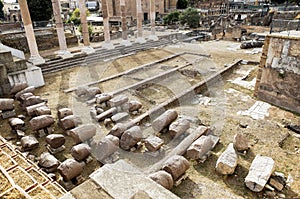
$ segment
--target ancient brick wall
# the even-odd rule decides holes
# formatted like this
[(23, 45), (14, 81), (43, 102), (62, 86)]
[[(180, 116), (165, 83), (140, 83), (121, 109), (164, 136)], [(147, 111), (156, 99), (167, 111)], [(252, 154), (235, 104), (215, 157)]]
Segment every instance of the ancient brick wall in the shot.
[(256, 85), (255, 92), (256, 96), (260, 99), (283, 108), (300, 114), (300, 37), (289, 37), (277, 35), (269, 35), (266, 39), (260, 63), (260, 67)]

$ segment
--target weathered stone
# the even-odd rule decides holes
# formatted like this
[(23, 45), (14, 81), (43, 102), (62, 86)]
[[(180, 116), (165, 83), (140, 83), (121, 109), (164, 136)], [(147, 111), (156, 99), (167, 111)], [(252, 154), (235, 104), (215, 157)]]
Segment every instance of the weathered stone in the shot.
[(176, 119), (178, 115), (176, 111), (174, 110), (168, 110), (166, 111), (152, 122), (152, 127), (154, 130), (159, 132), (170, 124)]
[(112, 135), (111, 135), (104, 136), (106, 137), (104, 138), (109, 140), (117, 146), (119, 147), (120, 139), (117, 137)]
[(75, 94), (79, 97), (81, 97), (87, 94), (88, 90), (88, 86), (81, 86), (77, 87), (77, 89), (75, 90)]
[(36, 110), (38, 108), (44, 107), (48, 108), (48, 107), (45, 102), (42, 102), (42, 103), (26, 107), (27, 116), (28, 115), (32, 117), (37, 116), (39, 116), (35, 113), (37, 113)]
[(21, 140), (21, 145), (23, 150), (26, 151), (32, 150), (36, 148), (38, 148), (39, 144), (38, 140), (35, 137), (31, 136), (24, 136), (26, 137), (22, 137)]
[(58, 171), (62, 176), (64, 180), (65, 181), (69, 181), (77, 177), (82, 173), (83, 169), (83, 165), (75, 160), (73, 159), (67, 159), (59, 165), (58, 170)]
[(14, 99), (4, 98), (0, 98), (0, 110), (5, 111), (13, 110), (14, 108)]
[(147, 151), (153, 152), (159, 150), (164, 143), (164, 141), (160, 138), (156, 136), (152, 136), (148, 137), (145, 141), (145, 147), (149, 150)]
[(212, 140), (213, 144), (211, 150), (214, 148), (215, 148), (215, 147), (218, 143), (220, 139), (218, 136), (212, 134), (208, 134), (210, 135), (206, 135)]
[(90, 110), (90, 115), (92, 119), (96, 120), (96, 116), (98, 115), (96, 109), (93, 107), (91, 107)]
[(14, 94), (28, 87), (28, 84), (26, 83), (15, 83), (12, 87), (11, 92), (10, 90), (10, 94)]
[(259, 192), (262, 191), (262, 190), (266, 184), (272, 173), (274, 168), (274, 161), (272, 158), (264, 156), (256, 155), (255, 159), (253, 160), (249, 170), (249, 172), (245, 179), (245, 183), (247, 187), (251, 190), (255, 192)]
[(101, 92), (100, 88), (96, 87), (91, 87), (87, 89), (87, 94), (85, 95), (89, 98), (94, 97), (98, 94), (101, 94)]
[(116, 96), (109, 100), (108, 102), (111, 107), (114, 107), (119, 106), (127, 102), (128, 102), (129, 99), (128, 98), (126, 95), (120, 95)]
[(15, 98), (18, 100), (20, 100), (20, 96), (25, 93), (34, 93), (35, 89), (34, 86), (29, 86), (31, 87), (28, 87), (22, 90), (17, 93), (16, 92)]
[(104, 123), (104, 126), (107, 127), (107, 128), (112, 126), (113, 125), (113, 121), (109, 118), (106, 118), (103, 123)]
[(96, 103), (98, 104), (102, 104), (100, 103), (106, 102), (111, 99), (112, 99), (113, 96), (111, 94), (107, 93), (101, 93), (103, 94), (98, 94), (94, 97), (96, 97)]
[(113, 135), (117, 137), (121, 138), (121, 137), (125, 130), (127, 130), (125, 125), (122, 123), (118, 123), (110, 130), (109, 134)]
[(154, 199), (150, 197), (148, 193), (142, 190), (140, 190), (138, 191), (131, 196), (130, 199)]
[(134, 126), (124, 132), (121, 137), (120, 142), (120, 147), (125, 150), (128, 150), (135, 146), (139, 141), (141, 141), (143, 134), (142, 136), (142, 132), (139, 126)]
[(132, 100), (134, 101), (129, 101), (129, 110), (130, 112), (137, 111), (142, 108), (142, 104), (138, 101)]
[(63, 109), (59, 109), (57, 115), (58, 113), (58, 119), (60, 119), (60, 120), (67, 116), (72, 115), (73, 115), (73, 111), (71, 109), (67, 108), (61, 108)]
[(42, 106), (40, 107), (39, 107), (35, 109), (35, 113), (37, 116), (46, 115), (51, 115), (51, 109), (47, 106)]
[(107, 118), (112, 116), (117, 113), (117, 108), (113, 107), (114, 108), (111, 108), (104, 112), (96, 116), (96, 120), (99, 122), (102, 121)]
[(238, 161), (238, 156), (234, 148), (232, 143), (230, 143), (227, 148), (221, 155), (218, 159), (216, 165), (216, 171), (224, 175), (233, 174), (237, 165)]
[(183, 156), (177, 155), (173, 155), (175, 156), (170, 157), (164, 164), (162, 168), (164, 170), (172, 175), (174, 181), (175, 181), (182, 175), (183, 175), (190, 166), (189, 161), (185, 158)]
[(20, 100), (21, 104), (25, 101), (26, 101), (27, 98), (34, 96), (34, 94), (32, 93), (23, 93), (20, 97), (19, 102)]
[(61, 147), (63, 144), (64, 146), (65, 141), (65, 137), (63, 135), (59, 134), (51, 134), (47, 136), (46, 139), (46, 143), (50, 145), (51, 147), (55, 149)]
[(284, 185), (285, 186), (287, 182), (287, 179), (283, 173), (279, 172), (276, 172), (276, 170), (273, 174), (272, 178), (273, 178), (277, 181)]
[(106, 137), (103, 139), (98, 143), (97, 144), (95, 148), (95, 151), (93, 151), (93, 155), (94, 153), (98, 161), (102, 161), (104, 160), (117, 151), (119, 147), (112, 141), (113, 140)]
[(9, 119), (9, 124), (13, 130), (16, 130), (21, 129), (25, 126), (25, 122), (22, 120), (18, 118), (13, 118)]
[(26, 97), (26, 101), (25, 99), (22, 104), (22, 108), (24, 109), (29, 106), (30, 106), (44, 102), (44, 100), (39, 97), (41, 96), (31, 96), (27, 98)]
[(205, 136), (203, 135), (191, 144), (191, 145), (187, 150), (186, 155), (187, 157), (192, 159), (196, 159), (196, 160), (201, 158), (205, 155), (211, 150), (213, 145), (213, 141), (207, 136)]
[(47, 152), (45, 152), (41, 154), (40, 159), (38, 164), (42, 167), (45, 168), (47, 172), (52, 172), (56, 171), (57, 167), (61, 164), (60, 163), (54, 156)]
[(81, 161), (86, 159), (90, 154), (91, 148), (86, 144), (83, 143), (76, 145), (72, 147), (71, 152), (72, 157), (76, 160), (80, 162)]
[(33, 118), (29, 121), (30, 125), (34, 131), (39, 130), (50, 126), (55, 123), (53, 116), (49, 115), (40, 115), (42, 116), (38, 116)]
[(237, 133), (234, 137), (233, 144), (234, 148), (238, 151), (243, 151), (248, 150), (249, 147), (248, 140), (244, 135), (238, 133), (238, 135)]
[(278, 191), (282, 191), (284, 187), (284, 185), (280, 183), (280, 182), (275, 179), (271, 177), (269, 183), (272, 187), (273, 187)]
[(78, 144), (82, 142), (86, 141), (90, 139), (94, 136), (96, 135), (96, 126), (93, 124), (84, 124), (86, 125), (82, 125), (71, 130), (70, 131), (70, 135), (73, 139), (76, 144)]
[(4, 111), (0, 112), (0, 116), (4, 119), (11, 118), (11, 117), (15, 117), (16, 115), (16, 114), (15, 110), (10, 110), (12, 111)]
[(96, 107), (96, 111), (97, 115), (98, 115), (104, 112), (104, 110), (102, 108)]
[(120, 122), (129, 118), (129, 114), (125, 112), (120, 112), (122, 113), (118, 113), (116, 114), (111, 117), (112, 121), (116, 123)]
[(155, 173), (149, 175), (149, 176), (151, 179), (165, 188), (170, 190), (171, 189), (172, 189), (174, 183), (173, 180), (172, 175), (166, 172), (167, 171), (160, 170), (162, 171), (159, 171)]
[(19, 115), (16, 117), (24, 121), (26, 118), (26, 116), (24, 115)]
[(78, 116), (73, 115), (69, 115), (60, 120), (60, 125), (64, 130), (68, 130), (76, 127), (81, 124), (82, 124), (82, 121), (80, 117)]
[(18, 138), (21, 138), (25, 136), (25, 132), (20, 130), (16, 130), (16, 135), (17, 133)]
[(179, 136), (185, 132), (190, 128), (190, 122), (188, 120), (184, 119), (180, 119), (172, 123), (169, 127), (169, 132), (172, 138), (178, 137)]

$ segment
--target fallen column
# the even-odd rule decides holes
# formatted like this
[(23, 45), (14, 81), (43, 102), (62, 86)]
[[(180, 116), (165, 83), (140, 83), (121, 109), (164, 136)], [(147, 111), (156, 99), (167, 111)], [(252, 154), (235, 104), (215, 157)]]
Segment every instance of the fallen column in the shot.
[(44, 102), (30, 106), (26, 107), (26, 111), (28, 116), (33, 117), (38, 116), (40, 116), (36, 114), (38, 113), (37, 110), (39, 108), (40, 108), (44, 107), (45, 109), (48, 108), (48, 107), (45, 102)]
[(41, 154), (40, 159), (38, 164), (43, 168), (44, 168), (45, 171), (49, 173), (52, 172), (56, 171), (57, 167), (61, 164), (60, 163), (54, 156), (47, 152)]
[(172, 188), (174, 184), (173, 180), (172, 175), (165, 171), (161, 170), (161, 171), (156, 172), (149, 175), (149, 176), (151, 179), (165, 188), (169, 190), (172, 189)]
[(93, 150), (93, 155), (94, 153), (98, 161), (103, 161), (117, 151), (119, 147), (119, 140), (117, 137), (113, 136), (107, 136), (103, 139), (96, 145), (95, 150), (94, 152)]
[(57, 115), (58, 113), (58, 119), (60, 119), (60, 120), (67, 116), (72, 115), (73, 115), (73, 111), (71, 109), (67, 108), (61, 108), (63, 109), (59, 109)]
[(28, 87), (22, 90), (15, 94), (15, 98), (18, 100), (20, 100), (20, 96), (25, 93), (34, 93), (35, 89), (35, 87), (31, 86), (29, 87)]
[(206, 136), (201, 136), (201, 137), (191, 144), (191, 145), (187, 150), (186, 155), (188, 158), (195, 159), (195, 160), (203, 158), (212, 148), (213, 144), (214, 144), (210, 137)]
[(72, 147), (71, 152), (72, 157), (76, 160), (79, 161), (79, 162), (84, 160), (88, 158), (90, 154), (91, 148), (86, 144), (82, 143), (77, 145), (76, 145)]
[(96, 116), (96, 120), (99, 122), (105, 120), (105, 119), (110, 117), (117, 113), (117, 108), (115, 107), (113, 107), (111, 108), (106, 111), (105, 111), (102, 113)]
[(224, 175), (233, 174), (237, 165), (238, 161), (238, 156), (234, 148), (232, 143), (230, 143), (227, 148), (221, 155), (218, 159), (216, 165), (216, 171), (219, 173)]
[(149, 152), (153, 152), (158, 150), (163, 146), (164, 142), (165, 141), (160, 138), (156, 136), (151, 136), (149, 137), (145, 140), (145, 146)]
[(251, 190), (255, 192), (259, 192), (262, 191), (262, 190), (268, 181), (272, 173), (274, 168), (274, 164), (275, 164), (273, 159), (269, 157), (257, 155), (252, 162), (250, 167), (249, 172), (245, 179), (245, 183), (247, 187)]
[(139, 126), (134, 126), (124, 132), (121, 137), (120, 142), (120, 147), (125, 150), (129, 150), (133, 147), (140, 141), (141, 141), (143, 134), (142, 136), (142, 132)]
[(85, 124), (87, 125), (82, 125), (71, 130), (70, 131), (70, 135), (73, 139), (76, 144), (80, 144), (78, 143), (84, 142), (90, 139), (94, 136), (96, 135), (96, 126), (93, 124)]
[(38, 148), (39, 144), (38, 140), (35, 137), (31, 136), (26, 136), (21, 138), (21, 142), (22, 150), (24, 151), (28, 151)]
[(82, 124), (82, 121), (80, 117), (78, 116), (72, 115), (68, 115), (70, 116), (67, 116), (62, 119), (61, 119), (59, 123), (61, 127), (65, 130), (68, 130), (76, 127), (81, 124)]
[(65, 181), (69, 181), (77, 177), (82, 174), (83, 168), (83, 164), (80, 163), (73, 159), (68, 159), (66, 160), (60, 164), (61, 165), (57, 168), (59, 173), (60, 173), (64, 180)]
[(55, 123), (53, 116), (49, 115), (40, 115), (42, 116), (38, 116), (31, 119), (29, 123), (30, 123), (30, 125), (34, 131), (39, 131), (37, 130), (43, 129), (49, 127), (53, 124)]
[(179, 119), (179, 120), (172, 123), (169, 127), (169, 133), (173, 139), (174, 138), (175, 138), (179, 136), (185, 132), (190, 128), (190, 122), (188, 120), (184, 119)]
[(182, 156), (178, 155), (173, 155), (175, 156), (170, 157), (164, 164), (162, 168), (162, 169), (171, 174), (174, 181), (175, 181), (187, 171), (190, 166), (189, 161)]
[(64, 150), (65, 150), (65, 145), (64, 147), (65, 141), (65, 137), (63, 135), (59, 134), (51, 134), (46, 137), (46, 143), (48, 144), (47, 147), (49, 151), (51, 154), (55, 154), (60, 152)]
[(4, 119), (8, 118), (13, 117), (16, 115), (14, 108), (14, 99), (2, 98), (0, 98), (0, 109), (1, 117)]
[(162, 130), (174, 121), (178, 116), (177, 112), (174, 110), (168, 110), (166, 111), (152, 122), (152, 126), (153, 130), (158, 131), (156, 132), (160, 132)]

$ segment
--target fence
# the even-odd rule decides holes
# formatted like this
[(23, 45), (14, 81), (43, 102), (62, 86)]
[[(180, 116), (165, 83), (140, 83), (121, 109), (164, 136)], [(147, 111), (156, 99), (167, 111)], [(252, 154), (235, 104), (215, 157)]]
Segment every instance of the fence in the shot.
[(275, 30), (280, 32), (282, 31), (298, 30), (297, 31), (300, 29), (300, 19), (298, 20), (285, 20), (277, 19), (273, 19), (271, 24), (270, 33), (272, 33), (274, 29)]

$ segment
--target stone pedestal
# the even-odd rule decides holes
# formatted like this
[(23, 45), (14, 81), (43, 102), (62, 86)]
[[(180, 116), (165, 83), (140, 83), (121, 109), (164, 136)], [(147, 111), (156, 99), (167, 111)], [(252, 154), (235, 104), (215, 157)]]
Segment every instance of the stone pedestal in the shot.
[(33, 65), (30, 65), (26, 71), (25, 70), (25, 74), (28, 86), (40, 87), (45, 85), (45, 84), (44, 80), (43, 75), (41, 70), (42, 69)]
[(128, 40), (122, 40), (120, 43), (121, 45), (126, 46), (130, 46), (133, 44)]
[(93, 47), (89, 46), (85, 46), (81, 48), (81, 51), (87, 54), (91, 54), (95, 52), (95, 49)]

